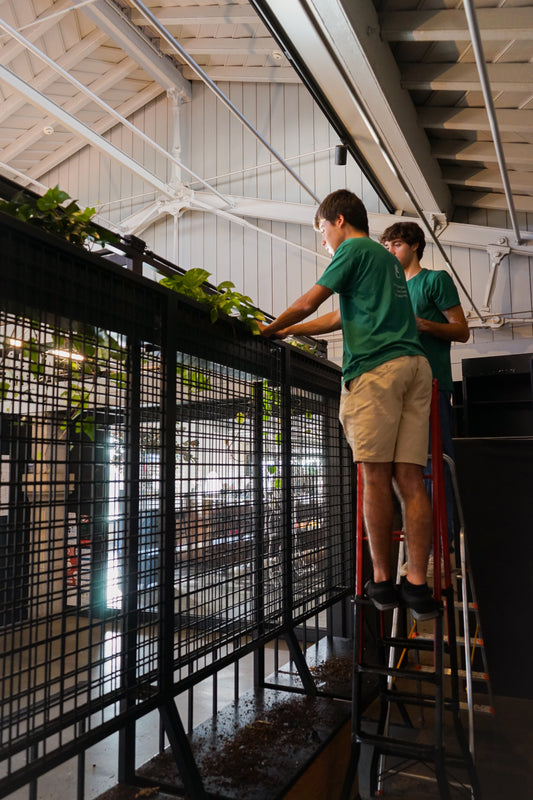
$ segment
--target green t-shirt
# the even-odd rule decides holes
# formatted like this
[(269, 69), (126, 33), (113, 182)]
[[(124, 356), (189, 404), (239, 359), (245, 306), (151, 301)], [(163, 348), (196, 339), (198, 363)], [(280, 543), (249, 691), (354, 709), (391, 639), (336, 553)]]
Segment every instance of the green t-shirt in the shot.
[[(447, 319), (442, 312), (460, 303), (458, 292), (450, 275), (445, 270), (433, 270), (423, 269), (406, 282), (414, 311), (417, 317), (440, 323), (447, 323)], [(450, 342), (438, 338), (427, 333), (421, 332), (419, 337), (431, 366), (434, 378), (438, 380), (440, 390), (447, 391), (453, 391), (453, 383), (450, 358)]]
[(343, 378), (346, 382), (392, 359), (407, 355), (425, 355), (419, 339), (403, 269), (398, 260), (383, 247), (368, 237), (349, 238), (339, 245), (329, 265), (317, 283), (330, 289), (339, 295), (343, 337)]

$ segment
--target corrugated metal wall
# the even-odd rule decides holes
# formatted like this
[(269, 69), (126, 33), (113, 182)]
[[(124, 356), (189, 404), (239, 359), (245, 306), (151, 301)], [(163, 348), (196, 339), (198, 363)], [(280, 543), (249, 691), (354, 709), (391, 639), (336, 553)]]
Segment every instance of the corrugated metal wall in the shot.
[[(203, 84), (194, 81), (192, 102), (179, 106), (179, 141), (173, 136), (173, 103), (164, 93), (131, 120), (169, 151), (179, 143), (180, 159), (221, 193), (309, 205), (309, 226), (255, 219), (247, 220), (265, 231), (265, 235), (207, 212), (185, 210), (174, 218), (165, 214), (140, 234), (154, 251), (185, 268), (202, 267), (212, 273), (212, 281), (232, 280), (239, 291), (249, 295), (265, 311), (277, 314), (314, 282), (327, 262), (266, 235), (270, 234), (320, 252), (319, 239), (311, 227), (315, 201)], [(350, 158), (346, 167), (334, 165), (334, 148), (339, 140), (304, 87), (294, 84), (220, 84), (220, 88), (278, 153), (282, 155), (319, 198), (336, 188), (347, 186), (362, 197), (370, 213), (387, 213), (371, 186)], [(83, 204), (97, 205), (102, 219), (116, 223), (156, 199), (156, 192), (142, 180), (88, 147), (45, 178), (49, 186), (57, 183)], [(532, 258), (510, 254), (500, 265), (490, 313), (507, 316), (527, 316), (532, 306)], [(533, 351), (533, 326), (529, 323), (491, 329), (474, 328), (469, 344), (453, 346), (454, 377), (459, 378), (462, 357)], [(110, 140), (163, 180), (171, 182), (177, 173), (189, 189), (205, 190), (144, 142), (133, 139), (131, 132), (116, 128), (110, 135)], [(485, 251), (454, 247), (449, 250), (451, 261), (478, 307), (483, 304), (490, 268), (490, 259)], [(442, 256), (429, 244), (423, 262), (427, 268), (442, 268)], [(336, 336), (329, 352), (336, 361), (341, 356), (340, 344)], [(470, 310), (470, 301), (462, 296), (465, 311)]]

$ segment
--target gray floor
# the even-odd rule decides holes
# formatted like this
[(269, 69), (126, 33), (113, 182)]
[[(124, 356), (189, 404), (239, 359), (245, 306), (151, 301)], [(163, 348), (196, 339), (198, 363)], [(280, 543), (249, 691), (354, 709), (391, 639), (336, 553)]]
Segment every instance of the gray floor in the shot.
[[(524, 800), (533, 800), (533, 699), (505, 697), (495, 697), (494, 702), (494, 714), (477, 714), (475, 718), (475, 759), (482, 800), (507, 800), (513, 798)], [(388, 800), (432, 800), (441, 796), (434, 780), (422, 780), (402, 775), (390, 776), (383, 785), (384, 795)], [(426, 709), (424, 726), (417, 717), (416, 711), (410, 715), (416, 730), (416, 739), (424, 740), (432, 726), (432, 716)], [(360, 790), (363, 800), (368, 798), (368, 783), (364, 771), (368, 762), (363, 758), (360, 781)], [(451, 786), (450, 799), (468, 796), (468, 792)], [(450, 731), (447, 740), (453, 750), (455, 743), (453, 735)], [(412, 766), (411, 773), (420, 772), (420, 766)], [(456, 776), (462, 779), (463, 775), (459, 770)]]
[[(513, 798), (533, 800), (533, 699), (506, 697), (495, 697), (494, 702), (494, 715), (477, 714), (475, 720), (475, 753), (482, 800), (507, 800)], [(117, 783), (117, 767), (116, 737), (111, 737), (88, 751), (86, 762), (86, 800), (93, 800)], [(77, 765), (74, 759), (40, 778), (37, 800), (71, 800), (75, 795)], [(441, 797), (435, 782), (397, 775), (388, 779), (384, 785), (384, 797), (388, 800), (430, 800)], [(153, 713), (139, 722), (137, 741), (137, 760), (139, 765), (150, 759), (157, 749), (158, 717)], [(206, 684), (205, 692), (201, 686), (195, 694), (195, 725), (210, 716), (212, 709), (211, 688)], [(218, 690), (219, 707), (232, 700), (234, 672), (229, 668), (219, 673)], [(425, 710), (423, 724), (416, 709), (410, 714), (414, 729), (410, 735), (424, 740), (432, 733), (431, 712)], [(363, 800), (368, 798), (368, 782), (365, 771), (369, 759), (362, 759), (359, 784)], [(241, 672), (241, 691), (252, 685), (252, 658)], [(26, 789), (11, 795), (8, 800), (29, 800)], [(467, 796), (464, 791), (451, 789), (450, 800)], [(272, 668), (272, 652), (267, 650), (267, 667)], [(452, 731), (449, 735), (452, 749), (456, 749)], [(336, 800), (330, 796), (319, 800)], [(410, 772), (415, 772), (418, 766), (413, 766)]]

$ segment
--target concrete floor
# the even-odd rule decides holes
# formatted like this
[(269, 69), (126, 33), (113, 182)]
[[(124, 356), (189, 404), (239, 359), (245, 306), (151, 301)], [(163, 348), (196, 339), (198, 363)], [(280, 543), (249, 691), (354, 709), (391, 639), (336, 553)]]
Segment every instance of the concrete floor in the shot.
[[(482, 800), (505, 800), (516, 797), (525, 800), (533, 800), (533, 699), (501, 697), (494, 697), (495, 715), (477, 714), (475, 720), (475, 755)], [(93, 800), (117, 784), (117, 736), (112, 736), (89, 750), (86, 759), (85, 800)], [(36, 800), (73, 800), (76, 796), (77, 761), (72, 760), (39, 779)], [(384, 786), (386, 800), (432, 800), (440, 797), (438, 788), (434, 782), (398, 775), (387, 780)], [(139, 766), (149, 760), (158, 749), (158, 715), (154, 713), (143, 718), (138, 725), (136, 762)], [(196, 688), (194, 698), (194, 725), (199, 724), (212, 714), (212, 688), (208, 685)], [(234, 685), (234, 669), (228, 668), (219, 673), (218, 688), (218, 707), (222, 707), (233, 699)], [(424, 739), (432, 729), (431, 712), (425, 711), (423, 725), (416, 710), (410, 714), (415, 729), (411, 735)], [(251, 657), (242, 660), (239, 676), (241, 692), (252, 687), (253, 663)], [(365, 775), (365, 756), (361, 761), (359, 785), (362, 799), (368, 799), (368, 781)], [(30, 800), (28, 787), (8, 796), (8, 800)], [(274, 668), (273, 651), (267, 649), (267, 673)], [(450, 796), (452, 800), (465, 797), (466, 792), (452, 789)], [(187, 697), (183, 697), (180, 710), (185, 720)], [(332, 796), (322, 800), (336, 800)], [(417, 771), (416, 764), (410, 771)], [(285, 656), (281, 653), (281, 665)]]
[[(533, 699), (501, 697), (494, 697), (494, 714), (477, 714), (475, 718), (475, 760), (482, 800), (506, 800), (510, 798), (533, 799)], [(434, 780), (420, 780), (403, 775), (389, 776), (383, 785), (384, 795), (388, 800), (432, 800), (441, 796)], [(432, 715), (425, 710), (425, 723), (422, 727), (414, 712), (411, 716), (413, 723), (418, 730), (417, 740), (423, 740), (432, 724)], [(369, 761), (362, 756), (360, 776), (360, 792), (363, 800), (368, 798), (368, 780), (364, 773)], [(452, 785), (450, 799), (469, 797), (469, 792)], [(450, 750), (456, 750), (453, 734), (449, 731), (446, 741), (450, 741)], [(417, 765), (413, 765), (409, 772), (425, 772)], [(461, 778), (465, 775), (459, 771), (455, 774)]]

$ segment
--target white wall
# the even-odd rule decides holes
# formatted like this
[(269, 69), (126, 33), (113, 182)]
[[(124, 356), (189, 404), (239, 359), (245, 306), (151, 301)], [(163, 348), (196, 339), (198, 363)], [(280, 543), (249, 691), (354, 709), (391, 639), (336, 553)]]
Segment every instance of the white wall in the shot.
[[(327, 262), (262, 234), (204, 212), (186, 211), (175, 220), (165, 215), (141, 234), (150, 249), (185, 268), (200, 266), (212, 273), (212, 283), (231, 279), (239, 290), (250, 296), (264, 310), (276, 315), (314, 282)], [(192, 102), (180, 106), (181, 160), (222, 193), (303, 204), (309, 207), (309, 226), (252, 219), (248, 220), (260, 229), (323, 254), (312, 224), (315, 201), (273, 158), (266, 148), (231, 114), (209, 89), (194, 81)], [(378, 197), (350, 156), (346, 167), (335, 166), (333, 154), (338, 139), (304, 87), (294, 84), (266, 84), (232, 83), (219, 86), (259, 132), (293, 168), (320, 199), (333, 189), (347, 187), (360, 195), (371, 213), (388, 214)], [(158, 196), (150, 185), (88, 146), (44, 179), (50, 185), (58, 184), (84, 205), (97, 206), (102, 219), (116, 224)], [(531, 317), (533, 260), (520, 254), (505, 257), (500, 265), (491, 310), (493, 315)], [(490, 329), (474, 328), (469, 343), (451, 348), (455, 379), (460, 379), (460, 359), (467, 357), (533, 351), (533, 325), (529, 323)], [(483, 304), (491, 261), (485, 251), (454, 247), (447, 250), (453, 264), (478, 308)], [(168, 150), (173, 146), (173, 114), (170, 100), (164, 93), (131, 120)], [(171, 162), (118, 126), (109, 136), (111, 141), (164, 181), (171, 182), (175, 169)], [(422, 263), (429, 268), (443, 268), (442, 255), (429, 243)], [(334, 336), (330, 352), (335, 361), (341, 357), (339, 338)], [(179, 177), (194, 190), (205, 190), (184, 172)], [(470, 310), (470, 301), (460, 292), (465, 312)]]

